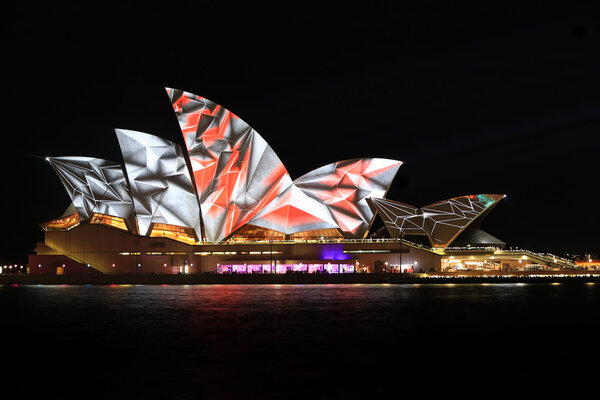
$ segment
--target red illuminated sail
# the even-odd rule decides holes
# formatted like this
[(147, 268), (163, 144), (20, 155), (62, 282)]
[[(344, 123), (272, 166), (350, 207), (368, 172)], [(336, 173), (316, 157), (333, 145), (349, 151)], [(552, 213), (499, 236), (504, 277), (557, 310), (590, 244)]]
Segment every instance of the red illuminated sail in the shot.
[(290, 188), (270, 204), (250, 222), (251, 224), (284, 232), (288, 234), (311, 230), (337, 228), (350, 237), (360, 238), (364, 237), (372, 221), (373, 213), (365, 199), (369, 197), (383, 197), (402, 163), (400, 161), (374, 158), (367, 158), (342, 161), (327, 165), (310, 172), (295, 180)]
[(237, 116), (221, 106), (209, 100), (191, 93), (166, 88), (179, 121), (189, 155), (197, 191), (200, 201), (206, 240), (212, 242), (218, 242), (229, 236), (252, 218), (291, 184), (291, 180), (284, 166), (273, 150), (257, 132)]

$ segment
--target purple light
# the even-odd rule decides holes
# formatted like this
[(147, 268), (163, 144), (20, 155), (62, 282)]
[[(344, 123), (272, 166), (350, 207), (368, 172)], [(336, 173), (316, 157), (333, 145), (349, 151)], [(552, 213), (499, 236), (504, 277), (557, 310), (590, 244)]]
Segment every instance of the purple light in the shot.
[[(354, 273), (354, 264), (343, 263), (337, 264), (338, 263), (325, 262), (314, 264), (308, 264), (299, 262), (301, 263), (285, 264), (276, 264), (276, 273), (284, 274), (289, 271), (291, 272), (310, 273)], [(252, 273), (271, 273), (271, 266), (268, 264), (222, 264), (217, 267), (217, 273), (222, 274), (235, 273), (239, 274)]]
[(319, 246), (320, 248), (321, 260), (346, 260), (351, 258), (351, 255), (343, 253), (343, 244), (324, 244)]

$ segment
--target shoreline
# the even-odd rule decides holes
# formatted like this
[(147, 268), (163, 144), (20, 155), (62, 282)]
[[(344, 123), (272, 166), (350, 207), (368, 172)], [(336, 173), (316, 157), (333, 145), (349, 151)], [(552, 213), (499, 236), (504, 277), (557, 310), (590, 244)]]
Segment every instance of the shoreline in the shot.
[(26, 274), (0, 275), (0, 285), (122, 285), (126, 284), (139, 285), (179, 285), (202, 284), (210, 285), (233, 284), (406, 284), (441, 284), (445, 283), (460, 284), (485, 283), (527, 283), (600, 282), (600, 272), (584, 272), (540, 273), (485, 275), (445, 275), (372, 273), (366, 274), (192, 274), (160, 274), (156, 275), (144, 274), (88, 275), (30, 275)]

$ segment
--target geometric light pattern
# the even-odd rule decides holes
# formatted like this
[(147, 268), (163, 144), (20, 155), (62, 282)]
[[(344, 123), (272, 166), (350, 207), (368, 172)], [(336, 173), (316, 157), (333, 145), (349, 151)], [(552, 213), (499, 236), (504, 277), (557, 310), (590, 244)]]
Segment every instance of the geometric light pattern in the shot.
[(388, 231), (393, 238), (398, 238), (408, 234), (413, 235), (425, 235), (429, 236), (422, 213), (420, 209), (407, 204), (387, 199), (379, 198), (370, 198), (366, 200), (372, 206), (373, 210), (379, 213)]
[(287, 234), (292, 234), (297, 232), (317, 230), (318, 229), (334, 229), (338, 228), (337, 224), (330, 211), (327, 206), (317, 200), (298, 187), (292, 184), (280, 195), (269, 204), (255, 217), (248, 224), (270, 229)]
[(82, 220), (90, 220), (95, 213), (116, 217), (123, 218), (131, 228), (135, 228), (134, 210), (127, 181), (123, 171), (122, 165), (116, 162), (96, 158), (71, 156), (72, 157), (49, 157), (48, 160), (55, 170), (67, 191), (77, 213)]
[(136, 219), (139, 235), (150, 236), (153, 224), (167, 224), (176, 226), (193, 228), (198, 240), (202, 240), (199, 207), (198, 202), (184, 156), (180, 146), (172, 142), (153, 135), (129, 130), (117, 129), (116, 133), (122, 153), (135, 209)]
[(368, 200), (373, 207), (381, 216), (388, 231), (392, 237), (397, 238), (409, 234), (418, 234), (427, 235), (433, 247), (447, 247), (468, 226), (476, 219), (485, 214), (505, 196), (500, 194), (479, 194), (457, 197), (442, 201), (420, 208), (416, 208), (407, 204), (380, 198), (372, 198)]
[(384, 197), (402, 162), (395, 160), (376, 158), (361, 158), (341, 161), (324, 166), (308, 173), (293, 181), (295, 186), (301, 189), (308, 195), (318, 200), (327, 206), (341, 231), (354, 237), (361, 238), (365, 236), (372, 222), (374, 215), (366, 201), (366, 197)]
[(188, 152), (194, 179), (201, 207), (205, 238), (208, 242), (217, 242), (226, 238), (249, 221), (267, 205), (291, 185), (291, 179), (280, 159), (262, 137), (245, 122), (225, 108), (203, 97), (176, 89), (166, 88), (169, 97), (179, 122)]
[(326, 165), (310, 172), (293, 181), (292, 185), (268, 205), (248, 223), (289, 234), (318, 229), (339, 229), (347, 237), (361, 238), (365, 236), (374, 216), (373, 212), (366, 201), (366, 197), (384, 197), (401, 163), (400, 161), (376, 158), (346, 160)]
[(67, 157), (51, 159), (73, 201), (73, 209), (85, 220), (131, 231), (143, 236), (166, 237), (192, 244), (197, 241), (220, 242), (234, 236), (238, 230), (242, 238), (244, 234), (255, 235), (259, 232), (277, 232), (276, 237), (311, 237), (315, 235), (355, 238), (365, 238), (375, 214), (367, 202), (368, 198), (384, 197), (402, 162), (376, 158), (354, 159), (329, 164), (308, 173), (293, 181), (279, 158), (262, 137), (239, 117), (212, 101), (188, 92), (166, 88), (181, 129), (189, 157), (190, 166), (179, 145), (156, 136), (129, 130), (116, 130), (124, 161), (124, 167), (110, 161), (81, 157)]

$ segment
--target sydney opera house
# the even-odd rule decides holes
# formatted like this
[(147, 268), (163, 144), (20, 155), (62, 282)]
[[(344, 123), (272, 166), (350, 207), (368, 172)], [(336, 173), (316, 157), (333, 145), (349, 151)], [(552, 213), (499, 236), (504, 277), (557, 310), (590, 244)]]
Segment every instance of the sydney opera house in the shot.
[[(117, 128), (116, 135), (122, 154), (122, 162), (80, 156), (48, 157), (72, 202), (61, 217), (42, 224), (45, 236), (29, 259), (29, 273), (290, 273), (420, 272), (465, 269), (510, 269), (559, 266), (559, 260), (504, 249), (504, 242), (481, 230), (481, 221), (505, 196), (497, 194), (478, 194), (455, 197), (418, 208), (385, 197), (402, 161), (378, 158), (354, 159), (334, 162), (293, 179), (274, 151), (258, 133), (233, 113), (212, 101), (185, 91), (166, 89), (182, 131), (185, 147), (154, 135)], [(371, 232), (374, 218), (381, 218), (384, 228)]]

